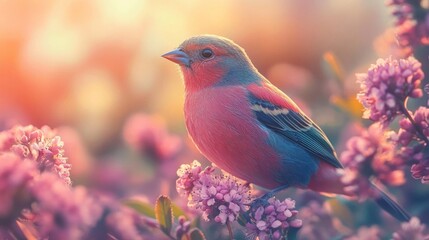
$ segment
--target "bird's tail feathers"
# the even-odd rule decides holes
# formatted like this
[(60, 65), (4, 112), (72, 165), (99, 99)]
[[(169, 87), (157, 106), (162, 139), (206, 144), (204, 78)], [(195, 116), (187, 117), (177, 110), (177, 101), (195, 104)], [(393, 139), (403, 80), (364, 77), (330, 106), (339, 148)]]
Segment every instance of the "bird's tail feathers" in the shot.
[(375, 192), (374, 191), (376, 197), (374, 199), (377, 204), (384, 210), (401, 222), (405, 222), (410, 220), (410, 217), (408, 213), (394, 200), (386, 193), (376, 186), (374, 182), (371, 182), (371, 187)]

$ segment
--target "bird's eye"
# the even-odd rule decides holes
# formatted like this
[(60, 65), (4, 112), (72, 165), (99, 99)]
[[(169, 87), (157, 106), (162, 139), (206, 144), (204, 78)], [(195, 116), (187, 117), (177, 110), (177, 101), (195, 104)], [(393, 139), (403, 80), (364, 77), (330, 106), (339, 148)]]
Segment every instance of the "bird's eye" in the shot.
[(202, 57), (206, 59), (207, 59), (211, 58), (214, 54), (212, 50), (208, 48), (204, 49), (201, 51), (201, 53)]

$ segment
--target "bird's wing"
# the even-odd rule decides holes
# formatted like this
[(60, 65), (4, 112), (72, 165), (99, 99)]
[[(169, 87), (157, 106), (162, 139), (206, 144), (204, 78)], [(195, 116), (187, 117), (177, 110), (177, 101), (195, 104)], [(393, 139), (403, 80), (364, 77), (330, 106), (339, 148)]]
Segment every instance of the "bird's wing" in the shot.
[(263, 86), (251, 85), (248, 88), (251, 107), (259, 122), (269, 129), (293, 141), (305, 149), (312, 154), (325, 161), (337, 168), (343, 168), (337, 157), (334, 149), (330, 142), (322, 130), (311, 119), (306, 116), (290, 98), (275, 87), (267, 82)]

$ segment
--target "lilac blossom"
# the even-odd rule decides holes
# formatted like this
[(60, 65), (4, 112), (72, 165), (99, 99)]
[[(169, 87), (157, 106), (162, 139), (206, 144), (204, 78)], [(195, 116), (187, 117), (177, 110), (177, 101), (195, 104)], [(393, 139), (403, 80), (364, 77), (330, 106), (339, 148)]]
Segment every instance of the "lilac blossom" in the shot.
[(397, 26), (403, 24), (405, 21), (413, 19), (413, 8), (411, 4), (404, 0), (387, 0), (386, 3), (387, 6), (391, 6), (392, 10), (391, 12), (394, 17), (395, 15), (395, 23), (393, 23)]
[(241, 211), (245, 211), (247, 207), (251, 202), (250, 189), (249, 185), (229, 175), (216, 176), (212, 174), (205, 174), (200, 177), (200, 180), (196, 182), (194, 187), (191, 193), (191, 197), (188, 205), (203, 211), (203, 218), (207, 220), (214, 220), (223, 224), (235, 221)]
[(151, 157), (158, 160), (166, 160), (170, 159), (178, 153), (182, 144), (181, 139), (177, 136), (169, 133), (166, 128), (164, 121), (161, 118), (144, 114), (135, 114), (129, 118), (125, 124), (123, 131), (123, 138), (132, 148), (143, 153), (147, 154)]
[(389, 29), (384, 30), (386, 31), (379, 36), (378, 36), (374, 42), (374, 47), (379, 56), (386, 57), (392, 56), (398, 58), (405, 58), (411, 56), (413, 52), (413, 50), (412, 46), (407, 45), (403, 44), (398, 44), (398, 39), (400, 29), (389, 28)]
[(344, 238), (344, 240), (379, 240), (382, 238), (381, 229), (377, 226), (372, 226), (368, 227), (364, 226), (358, 229), (355, 235)]
[(245, 225), (251, 237), (257, 237), (262, 240), (274, 239), (284, 239), (290, 227), (291, 228), (300, 228), (302, 225), (302, 220), (295, 218), (298, 212), (295, 208), (295, 201), (288, 198), (282, 201), (279, 200), (274, 197), (268, 199), (268, 204), (264, 206), (256, 206), (250, 210), (250, 222)]
[(400, 128), (396, 137), (396, 141), (402, 146), (399, 151), (402, 158), (412, 164), (411, 169), (412, 176), (416, 179), (420, 179), (424, 183), (429, 183), (429, 153), (427, 147), (429, 132), (429, 109), (425, 107), (420, 107), (408, 118), (404, 118), (399, 122)]
[(178, 170), (177, 169), (177, 174), (179, 178), (176, 181), (176, 188), (178, 193), (183, 196), (189, 196), (196, 182), (197, 183), (198, 182), (200, 178), (200, 174), (208, 174), (214, 171), (214, 169), (210, 167), (206, 168), (203, 173), (203, 171), (201, 165), (198, 161), (194, 160), (191, 165), (187, 164), (182, 164)]
[(403, 161), (401, 157), (397, 155), (394, 141), (387, 137), (387, 134), (381, 126), (377, 123), (370, 126), (367, 130), (362, 130), (361, 135), (353, 137), (348, 140), (346, 149), (340, 156), (340, 158), (346, 168), (346, 173), (342, 179), (343, 182), (346, 186), (345, 191), (353, 195), (365, 196), (365, 192), (369, 194), (370, 185), (367, 179), (374, 176), (384, 184), (395, 185), (402, 185), (405, 181), (404, 174), (402, 169)]
[(65, 157), (63, 148), (64, 144), (59, 136), (56, 135), (55, 131), (46, 126), (39, 129), (31, 125), (26, 126), (16, 126), (9, 130), (0, 133), (0, 150), (5, 152), (12, 151), (20, 156), (31, 160), (37, 163), (40, 172), (48, 171), (56, 173), (66, 184), (71, 185), (70, 172), (71, 165), (67, 162), (67, 158)]
[(51, 173), (43, 173), (30, 185), (29, 190), (34, 200), (30, 211), (26, 215), (26, 219), (33, 222), (40, 238), (64, 239), (109, 239), (113, 237), (113, 239), (144, 239), (140, 230), (149, 226), (148, 222), (141, 216), (133, 210), (123, 205), (116, 200), (108, 196), (100, 194), (90, 194), (87, 188), (80, 186), (73, 188), (66, 187), (58, 177)]
[(191, 164), (193, 165), (183, 164), (177, 172), (179, 178), (176, 182), (176, 188), (179, 193), (188, 197), (188, 206), (198, 209), (203, 211), (203, 218), (206, 220), (213, 220), (225, 224), (236, 220), (240, 211), (245, 211), (250, 203), (251, 202), (250, 189), (249, 185), (227, 174), (217, 175), (214, 174), (214, 167), (206, 167), (203, 171), (199, 162), (195, 161)]
[(33, 161), (24, 161), (17, 155), (13, 153), (0, 153), (0, 225), (11, 223), (21, 215), (21, 210), (31, 205), (31, 196), (26, 191), (26, 189), (36, 175), (37, 169)]
[(392, 240), (405, 240), (414, 239), (425, 240), (429, 240), (429, 235), (427, 232), (426, 226), (424, 224), (420, 223), (419, 219), (415, 217), (412, 217), (409, 222), (406, 222), (401, 224), (401, 228), (397, 231), (393, 233)]
[(357, 96), (358, 100), (362, 103), (365, 108), (363, 117), (386, 124), (399, 114), (405, 112), (405, 103), (408, 97), (417, 98), (422, 96), (423, 92), (419, 87), (424, 75), (421, 69), (421, 63), (411, 56), (410, 58), (397, 60), (390, 58), (377, 60), (376, 64), (371, 65), (367, 73), (356, 74), (357, 80), (360, 84), (361, 90)]
[(106, 230), (117, 239), (133, 239), (137, 240), (141, 239), (145, 239), (140, 231), (144, 228), (146, 223), (142, 217), (133, 210), (124, 206), (117, 205), (115, 209), (110, 209), (111, 213), (107, 216), (105, 221), (106, 225)]
[[(387, 0), (386, 5), (391, 7), (392, 11), (391, 12), (394, 17), (394, 30), (396, 34), (395, 37), (400, 47), (409, 49), (413, 50), (414, 47), (418, 45), (429, 45), (429, 15), (426, 10), (422, 5), (421, 1), (415, 1), (415, 3), (411, 3), (410, 1), (400, 0)], [(412, 51), (408, 54), (411, 55)]]
[[(414, 140), (420, 142), (420, 144), (428, 140), (429, 134), (429, 109), (425, 107), (419, 107), (411, 116), (412, 120), (405, 118), (400, 120), (400, 129), (398, 133), (398, 140), (401, 144), (405, 146), (410, 144), (410, 142)], [(418, 134), (423, 133), (420, 135)]]
[(51, 173), (47, 172), (41, 174), (29, 187), (29, 191), (35, 201), (32, 206), (31, 211), (31, 219), (34, 223), (41, 238), (48, 237), (54, 239), (77, 239), (82, 238), (89, 229), (95, 226), (102, 213), (102, 207), (91, 197), (86, 189), (82, 187), (72, 188), (67, 187), (58, 177)]
[(411, 166), (411, 170), (412, 176), (416, 179), (420, 179), (422, 183), (429, 183), (429, 160), (427, 155), (424, 159), (417, 159), (420, 160), (418, 163), (414, 164)]
[(300, 209), (299, 214), (300, 218), (305, 222), (299, 232), (299, 239), (305, 240), (326, 239), (334, 239), (339, 234), (335, 227), (335, 222), (333, 217), (330, 213), (325, 206), (318, 202), (313, 200), (309, 202), (306, 206)]

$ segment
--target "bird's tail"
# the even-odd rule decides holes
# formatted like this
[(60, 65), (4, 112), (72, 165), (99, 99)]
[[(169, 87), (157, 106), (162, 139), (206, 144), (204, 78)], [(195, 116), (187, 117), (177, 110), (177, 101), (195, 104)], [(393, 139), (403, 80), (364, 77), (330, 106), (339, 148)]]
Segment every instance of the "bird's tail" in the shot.
[(394, 200), (386, 193), (379, 188), (372, 182), (371, 183), (371, 187), (374, 191), (376, 197), (374, 199), (377, 204), (384, 210), (401, 222), (405, 222), (410, 220), (410, 217), (408, 213)]
[[(318, 172), (314, 175), (309, 184), (308, 187), (314, 191), (327, 193), (330, 194), (339, 194), (351, 197), (356, 197), (356, 195), (345, 191), (345, 186), (341, 179), (344, 173), (343, 171), (339, 171), (330, 165), (323, 162), (321, 162)], [(409, 221), (410, 217), (404, 209), (386, 193), (378, 187), (374, 181), (368, 180), (372, 193), (373, 198), (378, 205), (384, 210), (394, 217), (400, 221)]]

